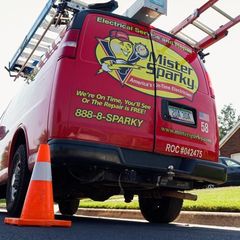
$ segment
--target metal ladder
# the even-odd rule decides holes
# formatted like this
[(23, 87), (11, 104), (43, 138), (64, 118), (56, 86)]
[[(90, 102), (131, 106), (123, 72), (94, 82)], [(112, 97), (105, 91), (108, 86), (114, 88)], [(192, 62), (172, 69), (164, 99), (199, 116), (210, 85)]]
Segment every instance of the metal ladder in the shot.
[[(174, 28), (170, 31), (170, 33), (177, 36), (182, 39), (193, 47), (199, 52), (205, 49), (223, 38), (228, 34), (228, 29), (229, 29), (235, 25), (240, 22), (240, 15), (233, 17), (228, 14), (215, 5), (214, 4), (220, 0), (209, 0), (203, 5), (199, 8), (195, 10), (192, 14), (185, 19)], [(229, 20), (226, 24), (220, 26), (218, 29), (214, 30), (198, 20), (199, 16), (210, 8), (214, 10), (219, 14), (225, 17), (225, 18)], [(208, 35), (199, 41), (198, 41), (192, 37), (184, 33), (183, 29), (190, 25), (192, 25), (197, 28), (201, 31)]]
[(114, 11), (117, 7), (117, 3), (113, 0), (107, 3), (88, 5), (81, 1), (77, 0), (49, 0), (43, 9), (39, 16), (26, 36), (10, 62), (8, 67), (4, 67), (9, 71), (11, 77), (14, 77), (15, 81), (19, 76), (29, 79), (33, 78), (38, 71), (57, 47), (63, 36), (68, 24), (71, 20), (75, 13), (81, 11), (88, 9), (99, 9), (109, 11)]

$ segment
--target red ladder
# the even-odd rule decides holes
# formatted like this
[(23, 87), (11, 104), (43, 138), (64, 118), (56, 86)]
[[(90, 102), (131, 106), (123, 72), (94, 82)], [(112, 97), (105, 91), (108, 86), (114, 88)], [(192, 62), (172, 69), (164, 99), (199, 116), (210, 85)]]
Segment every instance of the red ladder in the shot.
[[(185, 19), (174, 28), (170, 31), (170, 33), (179, 37), (188, 43), (199, 51), (201, 51), (205, 49), (220, 40), (228, 34), (228, 29), (229, 29), (235, 25), (240, 22), (240, 15), (233, 17), (228, 14), (219, 8), (215, 5), (214, 4), (220, 0), (209, 0), (203, 5), (199, 8), (195, 10), (192, 14)], [(217, 12), (229, 20), (226, 24), (222, 25), (217, 29), (213, 30), (205, 24), (197, 20), (202, 13), (206, 11), (211, 8), (213, 9)], [(207, 36), (203, 38), (199, 41), (197, 41), (182, 31), (185, 28), (190, 25), (194, 26), (203, 32), (207, 34)]]

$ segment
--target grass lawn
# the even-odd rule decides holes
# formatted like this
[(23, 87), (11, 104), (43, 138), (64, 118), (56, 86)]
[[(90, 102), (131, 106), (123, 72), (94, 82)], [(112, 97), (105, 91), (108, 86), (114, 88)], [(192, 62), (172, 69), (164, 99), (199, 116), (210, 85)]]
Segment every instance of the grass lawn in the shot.
[[(198, 201), (192, 201), (186, 200), (184, 201), (183, 210), (194, 211), (212, 211), (235, 212), (240, 212), (240, 187), (224, 187), (220, 188), (208, 189), (194, 190), (189, 192), (198, 195)], [(138, 204), (137, 197), (130, 203), (124, 203), (122, 196), (115, 196), (104, 202), (93, 201), (89, 199), (85, 199), (81, 200), (80, 206), (87, 208), (100, 208), (123, 209), (138, 209)]]
[[(224, 187), (220, 188), (208, 189), (194, 190), (189, 192), (198, 195), (198, 201), (193, 201), (185, 200), (182, 210), (193, 211), (209, 211), (232, 212), (240, 212), (240, 187)], [(122, 196), (113, 196), (108, 200), (103, 202), (93, 201), (89, 199), (82, 199), (80, 203), (80, 207), (87, 208), (100, 208), (121, 209), (137, 209), (139, 208), (137, 195), (131, 203), (125, 203)], [(0, 203), (0, 207), (5, 207), (5, 201), (1, 199)]]

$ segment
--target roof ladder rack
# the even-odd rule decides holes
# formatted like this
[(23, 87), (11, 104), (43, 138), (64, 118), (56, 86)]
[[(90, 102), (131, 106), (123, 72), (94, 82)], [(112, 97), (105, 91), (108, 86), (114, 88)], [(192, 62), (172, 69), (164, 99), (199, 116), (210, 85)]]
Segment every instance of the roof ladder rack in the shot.
[[(228, 29), (229, 29), (235, 25), (240, 22), (240, 15), (233, 17), (228, 14), (215, 5), (214, 4), (220, 0), (209, 0), (203, 5), (199, 8), (194, 11), (194, 13), (189, 16), (185, 19), (183, 21), (170, 31), (170, 33), (179, 37), (188, 43), (199, 51), (201, 51), (205, 49), (220, 40), (228, 34)], [(209, 8), (213, 9), (218, 13), (229, 20), (226, 24), (220, 26), (218, 29), (214, 30), (209, 27), (205, 24), (197, 20), (201, 14), (208, 10)], [(207, 34), (207, 36), (198, 41), (186, 34), (181, 31), (185, 28), (190, 25), (193, 25), (201, 31)]]
[[(32, 78), (46, 61), (48, 57), (52, 51), (58, 44), (62, 38), (68, 24), (71, 20), (73, 16), (76, 12), (82, 11), (88, 9), (101, 9), (107, 11), (114, 11), (117, 7), (117, 3), (115, 0), (111, 0), (106, 3), (88, 5), (80, 0), (49, 0), (45, 6), (39, 16), (26, 36), (10, 62), (8, 68), (6, 68), (9, 72), (11, 76), (15, 77), (14, 81), (20, 76), (28, 79)], [(15, 75), (12, 74), (14, 71)]]

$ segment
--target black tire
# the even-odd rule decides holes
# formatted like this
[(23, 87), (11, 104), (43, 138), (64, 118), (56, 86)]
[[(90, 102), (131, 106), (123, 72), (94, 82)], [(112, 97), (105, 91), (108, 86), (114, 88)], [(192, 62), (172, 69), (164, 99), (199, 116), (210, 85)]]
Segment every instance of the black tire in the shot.
[(27, 161), (26, 149), (25, 145), (19, 145), (13, 156), (11, 169), (10, 170), (9, 177), (7, 185), (6, 198), (6, 206), (8, 213), (9, 216), (15, 217), (19, 217), (21, 213), (26, 194), (30, 178), (30, 172), (28, 168)]
[(173, 221), (176, 219), (180, 212), (182, 207), (183, 201), (184, 200), (170, 197), (162, 197), (161, 199), (147, 198), (146, 198), (139, 196), (139, 204), (141, 212), (144, 218), (151, 223), (168, 223)]
[(78, 199), (73, 199), (69, 200), (63, 200), (59, 201), (58, 206), (59, 206), (59, 210), (62, 215), (66, 215), (70, 216), (74, 215), (77, 211), (79, 206), (80, 200)]
[(213, 184), (208, 184), (207, 187), (209, 189), (215, 188), (215, 185)]

